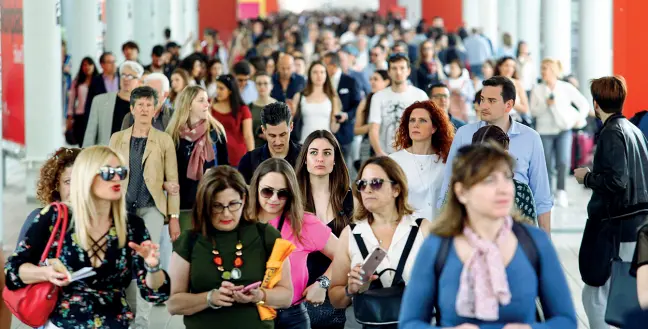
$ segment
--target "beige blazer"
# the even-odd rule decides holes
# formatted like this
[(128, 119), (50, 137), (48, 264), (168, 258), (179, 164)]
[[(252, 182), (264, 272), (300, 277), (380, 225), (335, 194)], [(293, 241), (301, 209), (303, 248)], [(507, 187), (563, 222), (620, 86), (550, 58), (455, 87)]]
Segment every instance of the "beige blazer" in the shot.
[(116, 103), (117, 92), (110, 92), (95, 96), (93, 99), (88, 118), (87, 127), (85, 133), (82, 147), (87, 147), (95, 145), (108, 145), (111, 137), (113, 116)]
[[(163, 188), (163, 182), (169, 182), (178, 183), (178, 174), (176, 152), (172, 138), (166, 133), (151, 127), (142, 160), (143, 162), (144, 181), (159, 211), (166, 217), (172, 214), (179, 214), (180, 203), (180, 199), (179, 195), (167, 195)], [(123, 156), (127, 164), (129, 163), (130, 143), (133, 127), (114, 133), (110, 139), (110, 147)], [(127, 187), (128, 180), (125, 181)]]

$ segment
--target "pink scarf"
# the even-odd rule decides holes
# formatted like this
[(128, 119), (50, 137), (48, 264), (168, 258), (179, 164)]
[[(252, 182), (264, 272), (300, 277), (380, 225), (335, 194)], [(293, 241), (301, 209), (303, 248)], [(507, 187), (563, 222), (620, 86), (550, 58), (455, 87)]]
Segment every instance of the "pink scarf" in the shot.
[(488, 321), (499, 320), (499, 305), (509, 305), (511, 297), (504, 264), (498, 245), (505, 243), (506, 234), (512, 230), (512, 218), (507, 217), (494, 242), (482, 240), (468, 225), (464, 228), (463, 232), (468, 242), (475, 250), (464, 266), (461, 275), (459, 289), (456, 304), (456, 311), (459, 316)]
[(188, 141), (195, 143), (189, 161), (187, 171), (187, 178), (198, 181), (203, 175), (204, 163), (207, 161), (213, 161), (215, 158), (215, 152), (207, 140), (207, 126), (204, 119), (203, 121), (198, 122), (194, 128), (191, 128), (186, 124), (180, 127), (180, 137)]

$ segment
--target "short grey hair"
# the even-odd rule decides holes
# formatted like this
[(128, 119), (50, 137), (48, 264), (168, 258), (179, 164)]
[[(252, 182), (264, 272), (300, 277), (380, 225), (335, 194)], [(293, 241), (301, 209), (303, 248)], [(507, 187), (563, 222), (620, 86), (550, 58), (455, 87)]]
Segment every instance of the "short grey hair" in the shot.
[(142, 77), (144, 73), (144, 69), (142, 65), (134, 61), (125, 61), (120, 65), (119, 69), (120, 75), (124, 68), (128, 68), (136, 73), (138, 79)]
[(161, 82), (162, 86), (162, 92), (169, 92), (170, 90), (170, 84), (169, 80), (164, 74), (157, 72), (156, 73), (152, 73), (147, 76), (144, 80), (145, 85), (146, 84), (151, 81), (157, 81)]
[(151, 87), (147, 86), (142, 86), (134, 89), (131, 93), (130, 100), (130, 104), (131, 106), (135, 106), (136, 101), (139, 99), (143, 98), (150, 99), (152, 98), (154, 102), (154, 105), (156, 108), (159, 100), (158, 95), (156, 90)]

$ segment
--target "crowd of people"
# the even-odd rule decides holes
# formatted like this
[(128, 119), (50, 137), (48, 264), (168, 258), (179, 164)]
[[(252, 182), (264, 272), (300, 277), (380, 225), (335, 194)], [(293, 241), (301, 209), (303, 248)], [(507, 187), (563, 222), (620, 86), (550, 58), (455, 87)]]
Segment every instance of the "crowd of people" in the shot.
[[(602, 77), (591, 82), (591, 105), (562, 71), (561, 63), (549, 57), (536, 64), (523, 40), (515, 47), (506, 33), (498, 50), (478, 29), (446, 31), (441, 17), (414, 27), (404, 20), (370, 14), (312, 14), (279, 16), (242, 22), (226, 45), (215, 30), (207, 29), (202, 40), (154, 46), (151, 65), (141, 66), (135, 41), (123, 44), (124, 62), (117, 67), (114, 54), (106, 52), (100, 57), (101, 74), (90, 56), (83, 59), (66, 92), (66, 140), (83, 148), (62, 147), (43, 165), (37, 194), (44, 207), (34, 210), (25, 221), (15, 251), (5, 264), (6, 288), (13, 291), (42, 281), (63, 287), (45, 328), (149, 328), (151, 307), (164, 303), (171, 315), (182, 315), (187, 329), (218, 325), (241, 328), (505, 328), (577, 328), (576, 314), (565, 276), (550, 236), (552, 208), (568, 206), (566, 182), (570, 175), (592, 193), (578, 261), (585, 286), (581, 298), (592, 329), (606, 328), (610, 324), (627, 329), (645, 322), (641, 307), (648, 309), (648, 179), (648, 143), (643, 132), (621, 114), (627, 91), (623, 77)], [(60, 259), (67, 269), (38, 263), (58, 212), (52, 201), (69, 204), (72, 229), (65, 233)], [(288, 240), (296, 248), (281, 266), (281, 279), (272, 287), (246, 287), (262, 280), (276, 240)], [(637, 298), (607, 303), (622, 278), (635, 282)], [(90, 267), (96, 275), (75, 281), (69, 273)], [(593, 143), (592, 130), (598, 130), (593, 160), (584, 142)], [(613, 260), (632, 264), (630, 272), (617, 272)], [(267, 306), (276, 310), (275, 317), (263, 317), (260, 308)], [(382, 251), (382, 256), (368, 274), (366, 265)], [(181, 47), (193, 47), (193, 54), (180, 59)], [(621, 311), (621, 321), (607, 316)]]

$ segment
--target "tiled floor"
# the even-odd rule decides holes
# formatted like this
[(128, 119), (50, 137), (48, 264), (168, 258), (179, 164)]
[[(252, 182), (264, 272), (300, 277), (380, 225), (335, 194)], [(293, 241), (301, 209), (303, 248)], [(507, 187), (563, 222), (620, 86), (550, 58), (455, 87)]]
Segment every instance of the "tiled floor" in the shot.
[[(553, 231), (552, 237), (566, 272), (572, 298), (576, 306), (579, 322), (579, 329), (588, 328), (587, 321), (581, 302), (581, 291), (583, 286), (578, 269), (578, 251), (586, 218), (586, 205), (589, 198), (589, 192), (576, 184), (573, 178), (568, 178), (567, 191), (571, 202), (569, 208), (555, 208), (552, 221)], [(16, 242), (18, 232), (26, 216), (36, 205), (25, 202), (25, 171), (17, 161), (9, 159), (7, 163), (7, 174), (8, 180), (4, 192), (4, 210), (3, 214), (4, 224), (4, 240), (5, 252), (10, 252)], [(164, 307), (155, 307), (152, 311), (150, 328), (161, 329), (179, 329), (184, 328), (180, 315), (171, 317)], [(28, 328), (14, 320), (11, 329)]]

